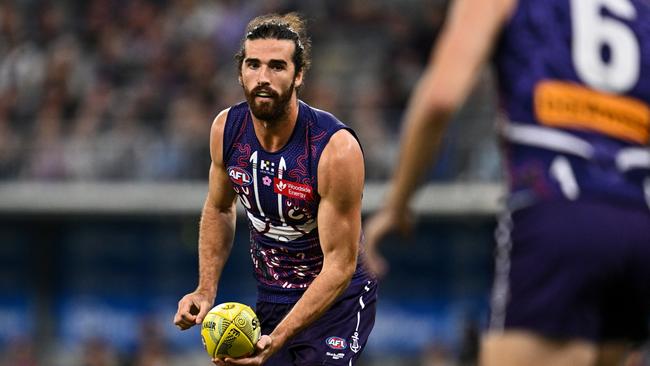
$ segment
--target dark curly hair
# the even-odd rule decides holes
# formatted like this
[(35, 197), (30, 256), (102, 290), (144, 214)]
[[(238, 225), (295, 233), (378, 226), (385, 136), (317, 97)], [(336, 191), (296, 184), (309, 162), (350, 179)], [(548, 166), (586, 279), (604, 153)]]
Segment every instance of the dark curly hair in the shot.
[(305, 21), (295, 11), (284, 15), (274, 14), (263, 15), (255, 18), (249, 22), (246, 28), (246, 36), (242, 39), (239, 51), (236, 53), (235, 58), (238, 68), (238, 72), (241, 72), (241, 68), (245, 57), (245, 40), (267, 39), (290, 40), (294, 42), (295, 46), (295, 50), (292, 59), (297, 73), (301, 71), (304, 73), (308, 70), (311, 63), (310, 55), (311, 51), (311, 40), (306, 36)]

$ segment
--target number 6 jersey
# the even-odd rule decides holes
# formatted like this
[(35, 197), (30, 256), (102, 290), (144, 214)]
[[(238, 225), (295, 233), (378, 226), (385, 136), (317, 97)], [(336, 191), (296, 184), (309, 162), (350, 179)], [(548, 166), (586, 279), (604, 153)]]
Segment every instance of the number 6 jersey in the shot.
[(587, 198), (634, 205), (650, 205), (650, 35), (650, 0), (519, 0), (518, 5), (504, 30), (496, 51), (496, 61), (502, 107), (509, 120), (500, 125), (511, 195), (510, 202), (514, 209), (544, 200), (561, 198), (572, 200)]

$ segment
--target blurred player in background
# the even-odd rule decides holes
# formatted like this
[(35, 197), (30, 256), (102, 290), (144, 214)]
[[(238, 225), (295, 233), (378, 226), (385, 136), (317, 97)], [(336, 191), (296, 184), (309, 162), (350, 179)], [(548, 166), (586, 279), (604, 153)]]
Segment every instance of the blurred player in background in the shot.
[(329, 113), (311, 107), (299, 100), (297, 94), (309, 64), (310, 41), (305, 35), (303, 19), (292, 13), (284, 16), (272, 15), (258, 17), (249, 23), (238, 55), (239, 79), (247, 100), (221, 112), (212, 125), (210, 146), (212, 158), (207, 199), (202, 213), (199, 244), (199, 283), (197, 289), (180, 300), (174, 322), (180, 329), (187, 329), (201, 322), (215, 300), (218, 282), (232, 245), (235, 226), (235, 201), (237, 197), (246, 209), (251, 235), (251, 255), (258, 284), (258, 300), (256, 312), (262, 324), (262, 336), (252, 357), (240, 359), (212, 360), (217, 364), (256, 365), (352, 365), (359, 356), (374, 324), (376, 283), (364, 270), (358, 258), (361, 229), (361, 202), (364, 180), (364, 166), (361, 148), (354, 133)]
[(502, 108), (509, 120), (500, 125), (509, 189), (506, 212), (500, 217), (496, 235), (498, 245), (489, 331), (482, 341), (482, 365), (616, 365), (630, 345), (647, 338), (650, 307), (650, 154), (650, 1), (642, 0), (458, 0), (453, 3), (444, 31), (408, 106), (399, 161), (384, 208), (366, 224), (369, 266), (381, 274), (385, 264), (376, 251), (378, 243), (389, 231), (408, 229), (408, 205), (437, 150), (447, 123), (469, 92), (479, 71), (492, 52), (495, 58)]

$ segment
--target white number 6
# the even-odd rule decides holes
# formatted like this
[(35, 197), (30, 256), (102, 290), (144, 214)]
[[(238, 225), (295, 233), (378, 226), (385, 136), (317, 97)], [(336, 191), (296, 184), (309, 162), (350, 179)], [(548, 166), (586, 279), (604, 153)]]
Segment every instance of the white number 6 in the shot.
[[(576, 71), (580, 79), (593, 88), (608, 92), (621, 93), (627, 92), (635, 86), (639, 78), (640, 66), (640, 53), (638, 41), (634, 33), (625, 23), (618, 19), (605, 16), (601, 13), (604, 8), (614, 15), (626, 20), (633, 20), (636, 16), (636, 10), (629, 0), (571, 0), (571, 14), (573, 30), (573, 36), (572, 57)], [(609, 47), (609, 60), (605, 61), (601, 55), (601, 51), (604, 46)]]

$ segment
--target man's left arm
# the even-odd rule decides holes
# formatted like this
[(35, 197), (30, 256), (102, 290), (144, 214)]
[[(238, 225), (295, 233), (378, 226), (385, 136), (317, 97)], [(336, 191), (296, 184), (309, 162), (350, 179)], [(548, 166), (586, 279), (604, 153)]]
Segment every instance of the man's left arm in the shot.
[(318, 211), (318, 226), (320, 243), (324, 256), (322, 270), (288, 315), (271, 334), (273, 341), (285, 341), (320, 317), (347, 288), (356, 268), (361, 226), (361, 204), (364, 181), (364, 168), (362, 152), (358, 141), (347, 130), (341, 130), (334, 134), (323, 152), (318, 166), (318, 185), (321, 198)]
[(323, 315), (335, 301), (347, 288), (356, 268), (361, 226), (361, 203), (364, 181), (364, 168), (362, 152), (358, 141), (347, 130), (340, 130), (333, 135), (323, 152), (318, 166), (318, 190), (321, 197), (318, 212), (318, 223), (319, 237), (324, 256), (322, 270), (292, 309), (269, 336), (264, 336), (258, 343), (258, 353), (254, 357), (238, 360), (226, 359), (230, 363), (240, 365), (259, 365), (299, 332)]

